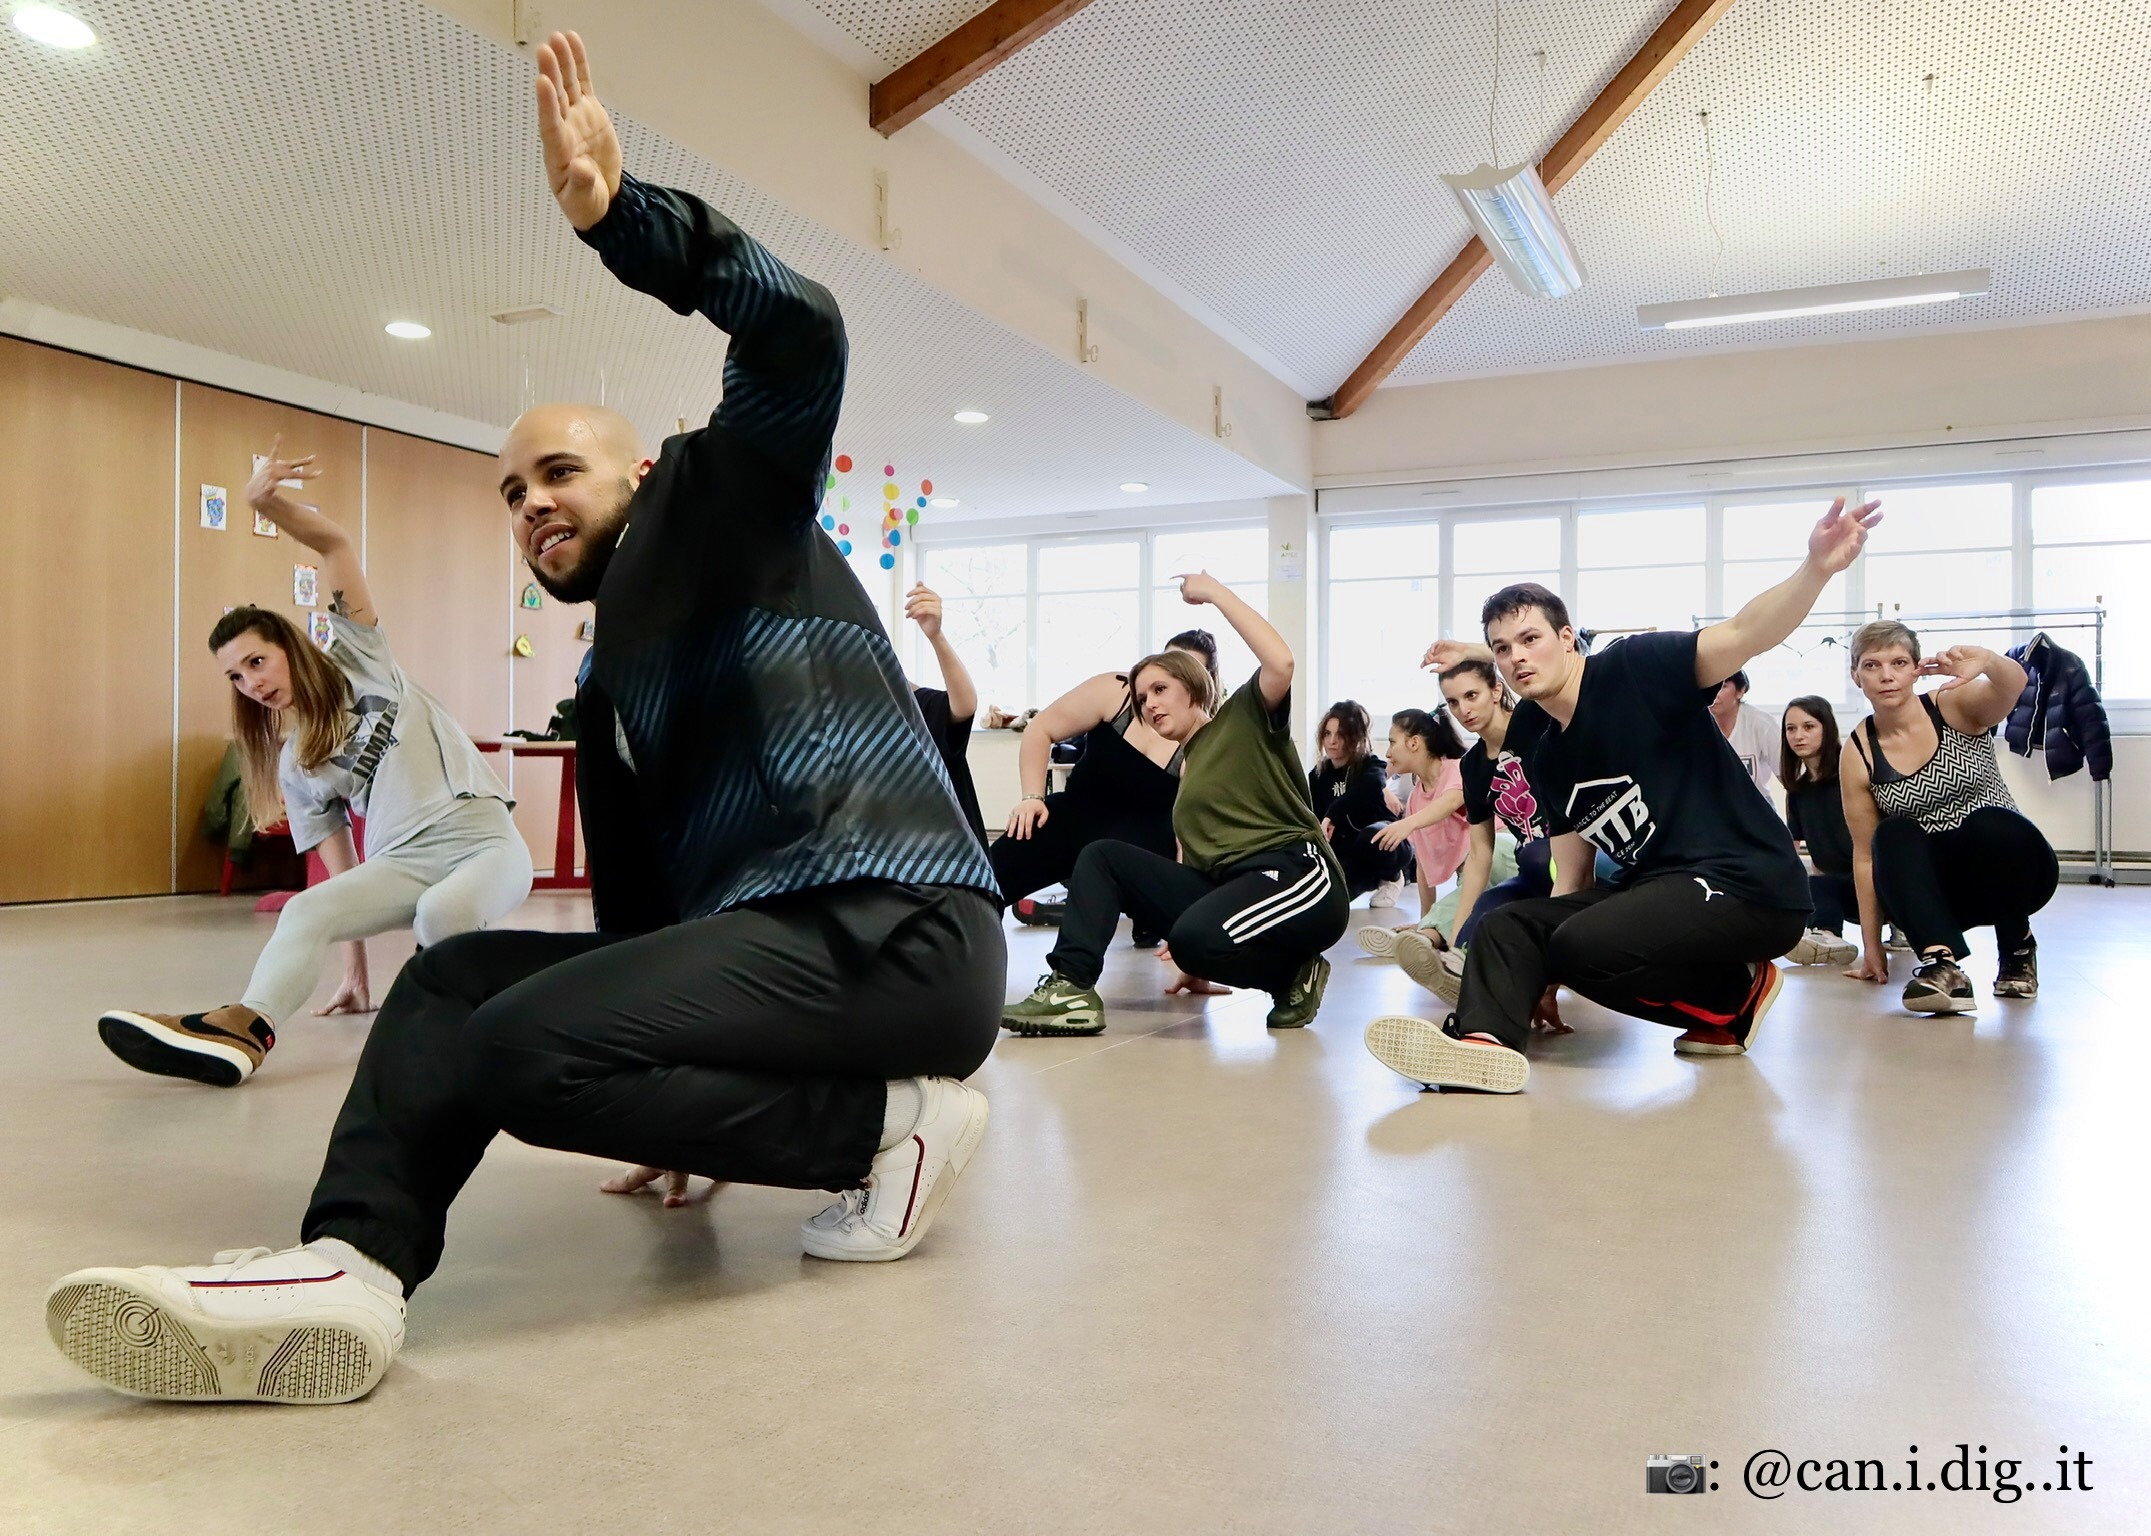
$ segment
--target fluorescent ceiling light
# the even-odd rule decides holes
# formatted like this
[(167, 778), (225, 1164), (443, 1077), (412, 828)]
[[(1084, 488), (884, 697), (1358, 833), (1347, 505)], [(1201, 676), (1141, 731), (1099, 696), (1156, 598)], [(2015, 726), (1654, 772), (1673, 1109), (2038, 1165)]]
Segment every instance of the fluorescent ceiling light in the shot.
[(1969, 270), (1844, 283), (1640, 306), (1637, 311), (1638, 324), (1645, 330), (1675, 330), (1944, 302), (1988, 293), (1990, 269)]
[(1519, 290), (1538, 297), (1561, 298), (1578, 291), (1586, 277), (1536, 167), (1526, 164), (1503, 169), (1482, 165), (1468, 175), (1442, 177), (1458, 199), (1477, 234)]
[(932, 497), (930, 501), (930, 505), (937, 508), (951, 508), (960, 505), (960, 499), (952, 497)]
[(429, 338), (432, 333), (429, 327), (416, 322), (399, 320), (390, 322), (385, 327), (387, 334), (402, 339), (413, 340)]
[(1123, 492), (1130, 493), (1138, 493), (1147, 491), (1149, 487), (1148, 483), (1137, 481), (1129, 481), (1120, 483), (1119, 489)]
[(969, 425), (982, 424), (990, 419), (988, 413), (972, 409), (955, 411), (953, 419), (958, 423)]
[(56, 48), (73, 50), (88, 47), (96, 41), (95, 33), (88, 25), (76, 17), (47, 5), (36, 4), (22, 7), (14, 12), (11, 21), (17, 31), (33, 41)]

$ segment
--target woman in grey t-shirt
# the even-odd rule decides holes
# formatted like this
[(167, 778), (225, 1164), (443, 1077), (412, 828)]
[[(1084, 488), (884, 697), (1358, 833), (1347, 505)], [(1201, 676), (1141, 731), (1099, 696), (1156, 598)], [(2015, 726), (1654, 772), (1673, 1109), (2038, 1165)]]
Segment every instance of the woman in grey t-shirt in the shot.
[[(234, 722), (249, 808), (258, 825), (287, 820), (299, 851), (318, 849), (333, 878), (290, 899), (240, 1001), (186, 1016), (112, 1010), (99, 1019), (100, 1037), (121, 1059), (144, 1071), (232, 1087), (248, 1078), (274, 1044), (276, 1027), (305, 1004), (331, 943), (355, 941), (343, 984), (324, 1012), (368, 1010), (362, 938), (409, 925), (422, 946), (497, 922), (523, 903), (533, 882), (530, 855), (508, 812), (513, 802), (465, 733), (434, 698), (403, 675), (378, 625), (365, 577), (349, 534), (317, 509), (282, 494), (281, 481), (317, 477), (312, 455), (286, 462), (274, 447), (245, 491), (252, 506), (320, 555), (331, 599), (325, 654), (279, 613), (249, 606), (232, 609), (213, 628), (208, 643), (234, 686)], [(364, 822), (365, 862), (353, 842), (352, 818)]]

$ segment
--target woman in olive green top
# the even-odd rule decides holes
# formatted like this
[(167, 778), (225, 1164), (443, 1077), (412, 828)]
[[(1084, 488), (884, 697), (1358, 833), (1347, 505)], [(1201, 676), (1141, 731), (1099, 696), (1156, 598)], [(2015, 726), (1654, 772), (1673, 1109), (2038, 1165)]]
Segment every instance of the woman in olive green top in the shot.
[(1004, 1009), (1003, 1026), (1021, 1035), (1097, 1034), (1106, 1028), (1096, 982), (1122, 912), (1142, 931), (1166, 933), (1175, 962), (1192, 976), (1267, 991), (1276, 1000), (1267, 1022), (1271, 1028), (1299, 1028), (1315, 1017), (1330, 970), (1321, 952), (1343, 936), (1350, 902), (1345, 878), (1309, 804), (1305, 778), (1288, 723), (1294, 657), (1280, 636), (1258, 613), (1205, 572), (1180, 578), (1185, 602), (1215, 605), (1261, 662), (1256, 676), (1220, 706), (1208, 673), (1193, 658), (1170, 652), (1144, 658), (1130, 673), (1130, 686), (1146, 725), (1184, 748), (1182, 775), (1172, 821), (1182, 854), (1178, 863), (1124, 842), (1097, 841), (1084, 850), (1067, 882), (1069, 900), (1049, 972), (1030, 996)]

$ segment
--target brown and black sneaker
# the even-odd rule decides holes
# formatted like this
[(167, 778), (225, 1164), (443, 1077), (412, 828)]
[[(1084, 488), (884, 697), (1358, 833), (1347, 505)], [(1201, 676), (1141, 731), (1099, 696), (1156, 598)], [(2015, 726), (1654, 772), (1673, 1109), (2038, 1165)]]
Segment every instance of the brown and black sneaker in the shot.
[(1924, 956), (1903, 991), (1902, 1003), (1906, 1010), (1933, 1014), (1973, 1012), (1976, 1006), (1972, 983), (1948, 951), (1936, 950)]
[(199, 1014), (176, 1016), (117, 1010), (105, 1012), (98, 1021), (98, 1034), (109, 1049), (124, 1062), (140, 1071), (228, 1087), (242, 1084), (258, 1068), (276, 1042), (271, 1023), (244, 1004), (230, 1004)]
[(2021, 948), (2003, 953), (1993, 987), (1993, 995), (1999, 998), (2033, 999), (2038, 995), (2038, 982), (2035, 941), (2027, 939)]

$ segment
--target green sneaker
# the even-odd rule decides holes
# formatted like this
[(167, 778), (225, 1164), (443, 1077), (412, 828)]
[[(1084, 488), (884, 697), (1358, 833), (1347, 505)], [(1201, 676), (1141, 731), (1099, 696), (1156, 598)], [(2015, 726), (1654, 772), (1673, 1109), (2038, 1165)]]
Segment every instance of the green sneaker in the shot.
[(1301, 1028), (1313, 1020), (1319, 1009), (1332, 968), (1326, 958), (1318, 954), (1302, 965), (1286, 995), (1276, 1000), (1267, 1018), (1267, 1027), (1271, 1029)]
[(1095, 989), (1080, 987), (1056, 973), (1048, 972), (1027, 998), (1004, 1007), (1001, 1026), (1020, 1036), (1060, 1036), (1097, 1035), (1105, 1030), (1102, 999)]

